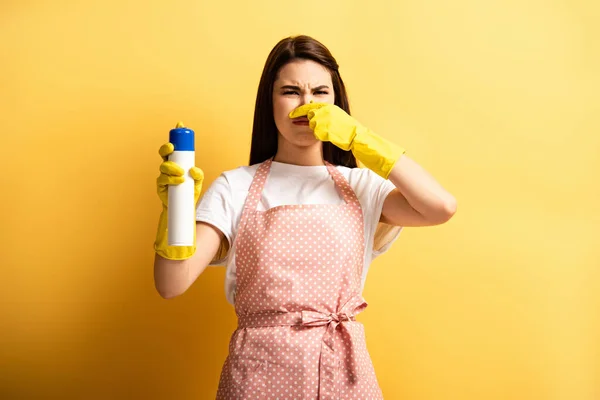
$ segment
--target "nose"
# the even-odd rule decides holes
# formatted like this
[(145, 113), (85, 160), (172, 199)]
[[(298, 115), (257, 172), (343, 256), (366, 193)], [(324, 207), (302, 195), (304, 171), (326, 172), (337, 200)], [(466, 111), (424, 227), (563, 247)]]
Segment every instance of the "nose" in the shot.
[[(304, 105), (307, 104), (313, 103), (313, 100), (311, 99), (307, 102), (303, 100), (298, 106), (299, 107)], [(304, 120), (308, 121), (308, 117), (304, 116), (299, 117), (295, 118), (297, 120)]]
[(301, 105), (309, 104), (314, 102), (313, 98), (312, 100), (312, 95), (308, 94), (305, 94), (301, 99)]

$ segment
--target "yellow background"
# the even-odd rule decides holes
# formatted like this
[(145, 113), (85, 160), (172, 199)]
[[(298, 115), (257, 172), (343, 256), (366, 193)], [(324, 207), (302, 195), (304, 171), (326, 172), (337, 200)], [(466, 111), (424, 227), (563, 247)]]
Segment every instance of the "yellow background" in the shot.
[(141, 1), (6, 1), (0, 4), (0, 82), (1, 182), (0, 398), (122, 399), (214, 399), (220, 371), (236, 321), (233, 309), (224, 299), (224, 268), (208, 269), (184, 296), (171, 300), (160, 299), (152, 283), (153, 243), (160, 207), (154, 188), (160, 160), (157, 151), (178, 119), (197, 131), (197, 164), (205, 170), (207, 187), (221, 172), (247, 163), (256, 89), (267, 54), (281, 37), (308, 33), (328, 46), (340, 64), (355, 117), (378, 133), (402, 145), (458, 199), (458, 212), (448, 224), (429, 228), (407, 228), (390, 251), (372, 264), (364, 295), (370, 306), (359, 318), (366, 326), (368, 344), (383, 391), (387, 399), (424, 400), (591, 400), (600, 398), (600, 256), (599, 245), (600, 105), (600, 8), (595, 1), (442, 0), (289, 2)]

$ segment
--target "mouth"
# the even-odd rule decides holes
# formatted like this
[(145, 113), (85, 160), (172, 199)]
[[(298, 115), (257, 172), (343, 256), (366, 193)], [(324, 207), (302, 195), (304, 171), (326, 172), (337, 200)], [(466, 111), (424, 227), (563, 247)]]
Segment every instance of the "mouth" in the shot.
[(300, 118), (295, 118), (292, 122), (297, 125), (309, 125), (309, 121), (307, 117), (298, 117)]

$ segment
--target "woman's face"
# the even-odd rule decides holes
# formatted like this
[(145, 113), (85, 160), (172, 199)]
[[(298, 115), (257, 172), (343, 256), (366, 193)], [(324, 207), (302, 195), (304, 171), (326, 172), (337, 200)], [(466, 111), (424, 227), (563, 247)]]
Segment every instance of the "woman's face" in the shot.
[[(308, 125), (306, 116), (293, 120), (288, 117), (289, 113), (296, 108), (307, 103), (313, 102), (334, 103), (335, 97), (330, 72), (322, 65), (310, 60), (296, 60), (287, 64), (280, 69), (278, 77), (274, 84), (273, 93), (273, 104), (274, 120), (280, 135), (279, 140), (285, 140), (296, 146), (305, 147), (320, 143)], [(307, 123), (297, 124), (301, 119)]]

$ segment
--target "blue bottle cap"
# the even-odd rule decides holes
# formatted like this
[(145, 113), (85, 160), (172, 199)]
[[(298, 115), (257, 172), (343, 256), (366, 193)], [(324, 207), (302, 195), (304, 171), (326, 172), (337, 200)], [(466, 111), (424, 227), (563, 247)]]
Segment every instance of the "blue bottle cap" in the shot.
[(179, 121), (176, 128), (170, 130), (169, 137), (169, 142), (174, 145), (174, 151), (195, 151), (194, 138), (194, 131), (189, 128), (184, 127), (184, 125)]

